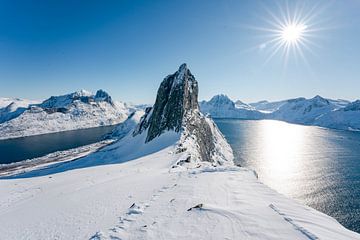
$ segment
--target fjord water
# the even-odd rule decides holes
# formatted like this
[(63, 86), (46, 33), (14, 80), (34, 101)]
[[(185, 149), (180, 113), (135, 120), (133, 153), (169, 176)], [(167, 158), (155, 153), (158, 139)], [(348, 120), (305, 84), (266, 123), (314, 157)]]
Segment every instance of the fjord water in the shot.
[(97, 142), (102, 140), (103, 136), (113, 130), (114, 126), (103, 126), (94, 128), (74, 130), (33, 136), (4, 140), (0, 140), (0, 164), (5, 164), (38, 157), (57, 151), (61, 151)]
[(242, 166), (254, 169), (258, 174), (260, 181), (281, 193), (300, 202), (327, 214), (333, 217), (346, 227), (354, 231), (360, 232), (360, 132), (342, 131), (321, 128), (313, 126), (304, 126), (271, 120), (248, 120), (214, 119), (218, 126), (233, 148), (236, 162)]

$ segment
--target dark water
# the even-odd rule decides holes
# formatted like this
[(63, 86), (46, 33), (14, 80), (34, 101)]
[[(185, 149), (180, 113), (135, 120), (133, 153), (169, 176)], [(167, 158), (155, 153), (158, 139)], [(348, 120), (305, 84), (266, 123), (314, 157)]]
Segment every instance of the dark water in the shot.
[(272, 188), (283, 194), (329, 215), (335, 218), (346, 227), (354, 231), (360, 232), (360, 132), (356, 132), (332, 130), (309, 126), (296, 125), (270, 120), (253, 121), (249, 120), (221, 120), (217, 119), (216, 123), (233, 148), (236, 160), (239, 164), (256, 170), (261, 181)]
[(0, 164), (15, 162), (23, 160), (42, 156), (57, 151), (65, 150), (89, 144), (100, 141), (105, 134), (110, 132), (115, 126), (104, 126), (106, 127), (101, 127), (86, 129), (47, 134), (14, 139), (6, 140), (0, 140)]

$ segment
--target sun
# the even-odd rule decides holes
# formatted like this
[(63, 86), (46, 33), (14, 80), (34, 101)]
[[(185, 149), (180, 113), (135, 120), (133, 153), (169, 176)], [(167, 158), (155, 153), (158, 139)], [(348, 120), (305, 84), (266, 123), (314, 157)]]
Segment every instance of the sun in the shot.
[(285, 26), (281, 29), (281, 37), (282, 41), (288, 44), (293, 44), (303, 40), (305, 31), (306, 31), (306, 25), (301, 23), (297, 24), (289, 24)]
[(284, 67), (291, 59), (291, 62), (298, 63), (299, 56), (304, 61), (306, 65), (310, 66), (306, 58), (306, 54), (316, 55), (313, 51), (312, 47), (322, 47), (315, 42), (318, 40), (318, 32), (327, 29), (327, 27), (323, 26), (324, 22), (321, 18), (322, 13), (325, 9), (319, 8), (319, 5), (313, 4), (308, 5), (306, 2), (297, 2), (291, 5), (287, 0), (282, 4), (278, 3), (277, 7), (265, 8), (266, 12), (267, 13), (259, 15), (264, 21), (264, 26), (251, 27), (249, 28), (266, 33), (261, 36), (264, 39), (258, 43), (256, 48), (263, 54), (267, 55), (264, 64), (267, 64), (274, 56), (281, 56), (284, 61)]

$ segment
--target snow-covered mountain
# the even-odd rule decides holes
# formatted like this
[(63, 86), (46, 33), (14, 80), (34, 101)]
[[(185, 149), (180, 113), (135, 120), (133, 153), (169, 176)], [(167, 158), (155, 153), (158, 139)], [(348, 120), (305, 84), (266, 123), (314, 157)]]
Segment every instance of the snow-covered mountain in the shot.
[(13, 103), (15, 103), (18, 107), (22, 107), (26, 108), (31, 104), (37, 104), (41, 102), (42, 101), (37, 100), (33, 100), (18, 98), (12, 98), (0, 97), (0, 109), (3, 108), (4, 108)]
[(360, 112), (357, 108), (359, 101), (356, 101), (352, 103), (346, 100), (339, 99), (337, 100), (324, 98), (318, 95), (310, 99), (302, 98), (302, 97), (293, 99), (271, 102), (265, 100), (254, 103), (247, 104), (242, 102), (239, 100), (234, 102), (225, 95), (216, 95), (209, 101), (202, 101), (200, 107), (203, 113), (208, 114), (215, 118), (227, 118), (250, 119), (271, 119), (306, 125), (315, 125), (330, 128), (352, 130), (360, 130), (360, 122), (358, 116), (360, 116)]
[(341, 99), (327, 99), (329, 102), (335, 105), (339, 108), (341, 108), (345, 107), (352, 102), (347, 100)]
[(22, 113), (32, 104), (37, 104), (41, 101), (23, 99), (17, 98), (0, 98), (0, 124), (2, 123), (18, 116)]
[(314, 123), (315, 119), (338, 108), (339, 107), (332, 103), (328, 100), (320, 96), (316, 96), (310, 99), (300, 98), (292, 99), (288, 100), (283, 104), (275, 111), (270, 114), (268, 118), (279, 120), (281, 120), (293, 123), (305, 124), (310, 125)]
[(319, 117), (315, 120), (314, 124), (319, 126), (338, 129), (349, 130), (355, 130), (359, 131), (360, 129), (360, 100), (357, 100), (357, 101), (350, 103), (344, 107), (327, 113)]
[(214, 96), (210, 101), (201, 101), (200, 106), (201, 111), (205, 114), (210, 114), (214, 118), (229, 118), (250, 119), (260, 119), (264, 118), (264, 114), (262, 112), (258, 111), (251, 106), (240, 101), (233, 102), (228, 96), (222, 94)]
[[(311, 208), (302, 205), (277, 193), (258, 181), (253, 171), (235, 166), (231, 149), (211, 119), (204, 116), (199, 110), (197, 99), (198, 83), (185, 65), (182, 65), (177, 72), (165, 78), (159, 88), (154, 108), (147, 108), (140, 119), (134, 114), (118, 127), (119, 132), (118, 141), (86, 157), (49, 167), (24, 173), (5, 180), (0, 178), (0, 211), (0, 227), (1, 237), (7, 239), (43, 239), (87, 239), (94, 240), (117, 239), (224, 239), (285, 240), (292, 239), (307, 240), (311, 239), (360, 240), (360, 235), (344, 228), (334, 219)], [(124, 128), (138, 121), (134, 129), (123, 135)]]
[(39, 104), (32, 104), (26, 108), (19, 108), (12, 103), (2, 111), (2, 117), (5, 121), (0, 124), (0, 139), (12, 138), (56, 132), (101, 126), (112, 125), (119, 123), (125, 120), (129, 112), (125, 104), (118, 102), (114, 102), (108, 94), (102, 90), (98, 90), (95, 95), (84, 90), (60, 96), (53, 96)]

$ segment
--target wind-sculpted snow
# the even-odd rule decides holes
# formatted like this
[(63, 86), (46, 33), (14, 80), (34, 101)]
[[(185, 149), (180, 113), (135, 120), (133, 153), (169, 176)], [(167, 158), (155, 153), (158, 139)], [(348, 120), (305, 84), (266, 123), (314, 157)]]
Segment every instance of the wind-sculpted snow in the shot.
[(39, 104), (33, 104), (26, 108), (17, 108), (12, 111), (5, 109), (6, 115), (0, 111), (0, 117), (6, 120), (0, 124), (0, 139), (14, 138), (48, 133), (71, 130), (118, 124), (126, 119), (129, 111), (123, 103), (114, 102), (108, 94), (104, 91), (99, 89), (95, 95), (83, 90), (82, 91), (60, 96), (53, 96)]

